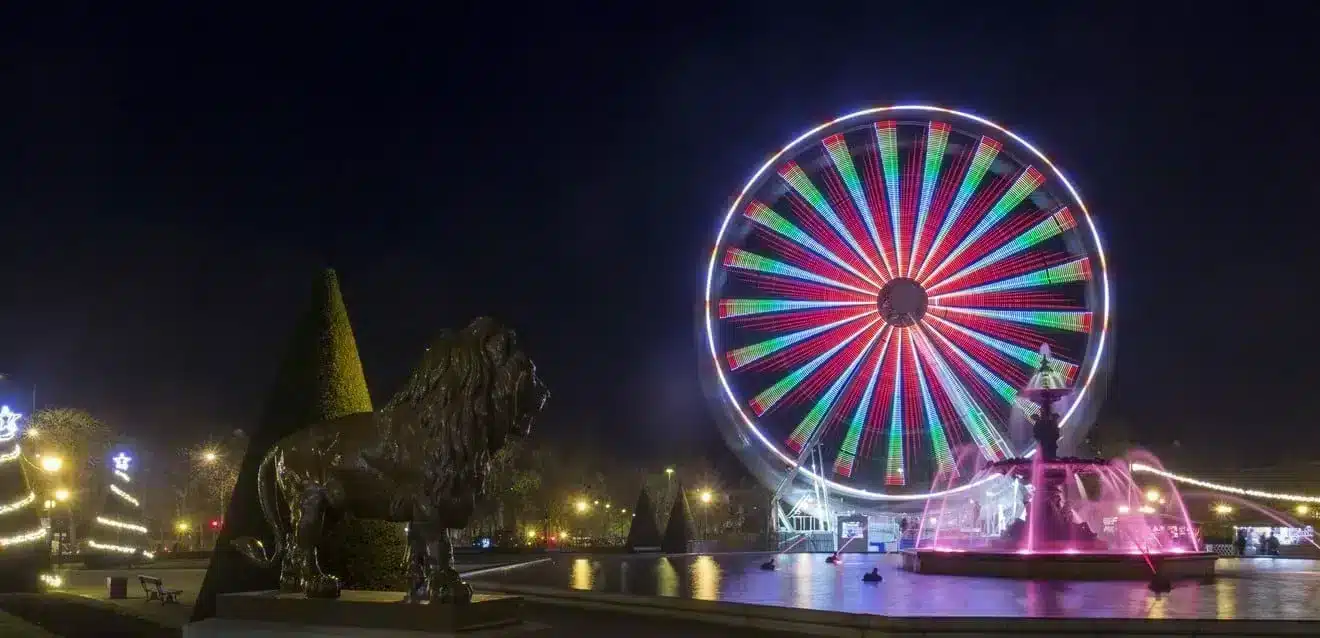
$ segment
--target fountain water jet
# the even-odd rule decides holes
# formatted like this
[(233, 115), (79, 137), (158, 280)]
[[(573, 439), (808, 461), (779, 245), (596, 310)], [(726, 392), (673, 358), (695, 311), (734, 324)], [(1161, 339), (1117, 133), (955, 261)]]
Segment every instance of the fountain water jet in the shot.
[[(1170, 485), (1167, 497), (1147, 501), (1132, 479), (1126, 461), (1059, 456), (1060, 417), (1055, 405), (1070, 393), (1064, 374), (1043, 345), (1040, 366), (1018, 396), (1031, 404), (1017, 403), (1035, 415), (1031, 428), (1036, 444), (1034, 454), (991, 462), (980, 471), (972, 483), (989, 475), (1002, 476), (1002, 481), (990, 480), (982, 490), (1001, 494), (1004, 481), (1013, 481), (1015, 497), (1022, 485), (1021, 517), (1016, 503), (1010, 505), (1015, 520), (997, 534), (970, 535), (955, 541), (940, 538), (938, 531), (950, 517), (962, 520), (964, 511), (981, 512), (975, 491), (955, 497), (966, 501), (954, 503), (942, 498), (935, 518), (940, 524), (932, 543), (904, 552), (903, 568), (916, 572), (1033, 578), (1088, 579), (1133, 579), (1206, 577), (1213, 574), (1215, 554), (1199, 550), (1194, 531), (1175, 485)], [(1165, 525), (1157, 510), (1160, 505), (1176, 510), (1183, 527)], [(984, 530), (979, 514), (973, 514), (977, 526)], [(933, 504), (928, 501), (923, 523)]]

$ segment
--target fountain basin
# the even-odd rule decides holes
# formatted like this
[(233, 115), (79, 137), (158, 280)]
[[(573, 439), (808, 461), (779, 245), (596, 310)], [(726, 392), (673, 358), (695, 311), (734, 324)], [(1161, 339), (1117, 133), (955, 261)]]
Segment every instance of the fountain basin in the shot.
[[(1149, 580), (1153, 573), (1143, 554), (1066, 552), (1036, 553), (984, 551), (969, 551), (939, 548), (932, 549), (906, 550), (902, 552), (902, 569), (915, 573), (1029, 579), (1068, 580)], [(1213, 578), (1217, 556), (1212, 552), (1154, 553), (1147, 558), (1170, 580)]]

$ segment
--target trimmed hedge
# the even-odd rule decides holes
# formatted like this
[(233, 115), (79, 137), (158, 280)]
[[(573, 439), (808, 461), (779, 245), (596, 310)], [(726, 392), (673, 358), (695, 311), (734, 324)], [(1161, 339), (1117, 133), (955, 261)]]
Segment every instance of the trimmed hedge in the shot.
[(407, 544), (403, 524), (372, 520), (345, 518), (330, 528), (318, 549), (319, 562), (324, 571), (341, 578), (343, 589), (386, 591), (405, 591)]

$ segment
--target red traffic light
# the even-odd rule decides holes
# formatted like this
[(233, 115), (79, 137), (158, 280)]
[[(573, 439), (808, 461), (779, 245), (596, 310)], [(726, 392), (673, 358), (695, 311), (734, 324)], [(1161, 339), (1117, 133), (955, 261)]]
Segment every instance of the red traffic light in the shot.
[(219, 529), (221, 526), (221, 521), (217, 519), (212, 519), (209, 524), (212, 529)]

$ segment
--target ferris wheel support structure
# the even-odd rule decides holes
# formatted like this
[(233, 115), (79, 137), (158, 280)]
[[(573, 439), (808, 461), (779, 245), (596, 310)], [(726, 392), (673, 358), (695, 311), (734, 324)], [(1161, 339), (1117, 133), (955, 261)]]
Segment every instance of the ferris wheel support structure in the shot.
[[(834, 531), (827, 483), (821, 479), (819, 470), (823, 465), (822, 447), (817, 436), (805, 446), (796, 463), (780, 483), (771, 497), (770, 501), (768, 529), (774, 529), (781, 539), (784, 534), (792, 535), (794, 544), (798, 543), (797, 537), (807, 537), (808, 550), (818, 547), (823, 539), (813, 537), (828, 535), (827, 545), (833, 551), (838, 552), (838, 538)], [(785, 492), (791, 489), (804, 463), (811, 463), (811, 493), (801, 495), (791, 502), (791, 508), (785, 513)], [(778, 549), (783, 549), (781, 541), (776, 543)]]

